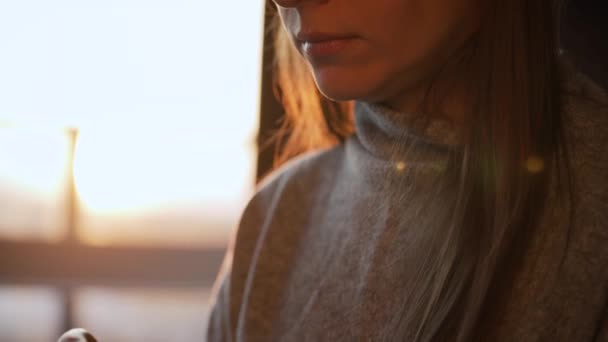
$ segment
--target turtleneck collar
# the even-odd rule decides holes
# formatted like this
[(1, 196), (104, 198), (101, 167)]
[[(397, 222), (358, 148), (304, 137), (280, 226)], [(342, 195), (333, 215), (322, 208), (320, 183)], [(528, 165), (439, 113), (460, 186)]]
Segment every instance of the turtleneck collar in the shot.
[(346, 171), (355, 179), (362, 181), (356, 186), (368, 186), (366, 191), (384, 191), (400, 184), (407, 183), (415, 177), (417, 185), (424, 183), (423, 179), (430, 179), (434, 181), (442, 179), (453, 155), (458, 154), (462, 151), (455, 126), (448, 121), (438, 118), (421, 118), (411, 114), (397, 112), (382, 106), (365, 102), (355, 102), (355, 133), (348, 138), (345, 145), (345, 163)]
[(355, 102), (355, 122), (356, 136), (361, 145), (370, 153), (378, 158), (392, 161), (399, 160), (406, 160), (410, 162), (436, 161), (437, 157), (459, 149), (459, 145), (457, 131), (452, 123), (444, 119), (436, 118), (426, 118), (407, 113), (397, 112), (381, 105), (364, 102)]

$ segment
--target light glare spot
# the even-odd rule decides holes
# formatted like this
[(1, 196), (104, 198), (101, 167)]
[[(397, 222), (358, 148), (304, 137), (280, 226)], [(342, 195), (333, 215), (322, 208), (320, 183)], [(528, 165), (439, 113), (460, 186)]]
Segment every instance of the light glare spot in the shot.
[(398, 162), (397, 162), (395, 166), (396, 170), (400, 172), (404, 170), (406, 166), (405, 162), (401, 161), (400, 161)]
[(533, 174), (539, 173), (543, 171), (545, 166), (544, 165), (544, 161), (540, 158), (536, 156), (531, 156), (526, 160), (526, 164), (525, 166), (528, 172), (532, 173)]

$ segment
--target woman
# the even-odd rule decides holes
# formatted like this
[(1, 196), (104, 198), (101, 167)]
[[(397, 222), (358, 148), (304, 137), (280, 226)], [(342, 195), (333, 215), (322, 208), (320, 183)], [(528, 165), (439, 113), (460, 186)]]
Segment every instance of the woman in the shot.
[(608, 101), (604, 92), (566, 66), (558, 54), (558, 2), (547, 0), (274, 0), (282, 25), (277, 40), (279, 94), (292, 120), (282, 159), (309, 151), (281, 166), (261, 184), (245, 210), (215, 287), (208, 339), (214, 341), (608, 341)]

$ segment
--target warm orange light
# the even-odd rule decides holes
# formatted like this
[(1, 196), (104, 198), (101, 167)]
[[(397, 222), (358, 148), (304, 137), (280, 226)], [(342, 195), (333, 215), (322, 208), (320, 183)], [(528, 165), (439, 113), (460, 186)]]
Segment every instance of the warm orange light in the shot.
[(536, 156), (530, 156), (526, 161), (525, 166), (526, 170), (531, 173), (534, 174), (542, 172), (544, 170), (545, 166), (544, 160)]
[(406, 166), (406, 163), (402, 161), (398, 161), (395, 165), (396, 170), (400, 172), (405, 170)]
[(252, 189), (254, 172), (254, 152), (252, 146), (244, 144), (248, 138), (242, 136), (242, 130), (224, 131), (221, 140), (214, 134), (207, 134), (203, 129), (154, 126), (125, 129), (107, 128), (82, 129), (76, 151), (75, 168), (75, 180), (82, 206), (81, 215), (79, 221), (83, 240), (93, 244), (194, 244), (224, 242), (235, 225), (241, 210)]
[(66, 199), (66, 194), (65, 190), (69, 151), (69, 140), (66, 132), (58, 129), (44, 128), (32, 126), (2, 126), (0, 130), (0, 202), (2, 206), (0, 213), (0, 234), (4, 237), (15, 239), (33, 238), (38, 239), (58, 240), (65, 231)]

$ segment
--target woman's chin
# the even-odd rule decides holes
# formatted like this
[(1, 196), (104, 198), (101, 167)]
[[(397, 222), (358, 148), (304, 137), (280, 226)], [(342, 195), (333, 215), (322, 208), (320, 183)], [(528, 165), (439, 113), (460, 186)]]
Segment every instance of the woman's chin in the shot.
[(374, 75), (368, 75), (367, 72), (360, 70), (352, 70), (348, 68), (321, 68), (313, 71), (314, 79), (318, 89), (324, 96), (332, 100), (337, 101), (364, 100), (377, 97), (378, 91), (381, 87), (378, 81)]
[(359, 84), (355, 82), (346, 82), (343, 80), (330, 80), (324, 79), (320, 80), (316, 79), (315, 81), (320, 92), (326, 97), (335, 101), (346, 101), (363, 99), (368, 97), (371, 91), (369, 87), (363, 84)]

